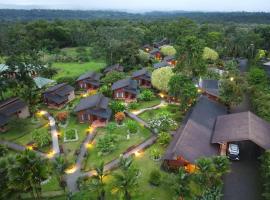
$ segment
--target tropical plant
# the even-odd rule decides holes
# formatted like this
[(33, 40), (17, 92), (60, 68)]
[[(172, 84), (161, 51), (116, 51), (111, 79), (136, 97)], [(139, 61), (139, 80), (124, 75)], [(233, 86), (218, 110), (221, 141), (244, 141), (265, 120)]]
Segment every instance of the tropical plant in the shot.
[(197, 89), (194, 84), (190, 78), (184, 75), (177, 74), (177, 75), (172, 76), (168, 84), (169, 88), (169, 93), (170, 95), (179, 99), (180, 99), (181, 105), (180, 107), (182, 111), (185, 111), (188, 107), (194, 103), (198, 94), (197, 91)]
[(122, 158), (120, 160), (120, 167), (121, 171), (120, 173), (116, 173), (112, 176), (114, 176), (114, 184), (113, 184), (116, 189), (117, 193), (126, 200), (131, 200), (132, 198), (132, 193), (136, 188), (138, 185), (138, 179), (139, 171), (132, 166), (132, 159), (128, 159)]
[(130, 110), (135, 110), (139, 108), (140, 104), (136, 102), (133, 102), (129, 104), (128, 107)]
[(105, 77), (101, 79), (101, 82), (106, 85), (110, 85), (117, 81), (125, 78), (125, 73), (116, 71), (112, 71), (112, 72), (107, 73)]
[(66, 184), (64, 177), (65, 173), (65, 170), (68, 166), (63, 156), (59, 156), (57, 157), (56, 157), (52, 164), (53, 169), (53, 173), (54, 173), (58, 181), (59, 186), (63, 189), (64, 193), (65, 192)]
[(159, 160), (161, 158), (161, 154), (160, 150), (159, 150), (155, 148), (153, 149), (151, 149), (150, 153), (150, 157), (154, 160)]
[(38, 130), (34, 130), (32, 134), (32, 138), (35, 143), (36, 143), (38, 147), (43, 147), (49, 145), (51, 140), (49, 134), (47, 133), (42, 132)]
[(171, 137), (169, 133), (167, 132), (160, 132), (158, 135), (158, 143), (163, 146), (167, 146), (169, 143), (171, 139)]
[(145, 90), (143, 90), (139, 95), (139, 100), (145, 101), (149, 101), (153, 100), (154, 96), (155, 97), (153, 92), (151, 90), (147, 89)]
[(100, 154), (105, 155), (103, 154), (108, 154), (114, 151), (117, 147), (116, 148), (116, 143), (118, 139), (116, 135), (108, 134), (110, 135), (107, 135), (99, 139), (98, 138), (97, 145), (97, 149), (98, 149)]
[(126, 107), (122, 102), (118, 101), (112, 101), (109, 106), (112, 110), (114, 114), (120, 112), (125, 112), (123, 111), (127, 108)]
[(103, 94), (103, 95), (108, 97), (112, 97), (112, 91), (109, 86), (105, 85), (103, 85), (99, 88), (99, 92)]
[(132, 134), (137, 133), (138, 129), (138, 125), (135, 121), (131, 120), (128, 120), (126, 124), (127, 127), (130, 134), (131, 133)]
[(174, 74), (171, 67), (162, 67), (164, 68), (157, 69), (153, 71), (151, 78), (152, 85), (157, 89), (164, 92), (167, 92), (169, 88), (168, 85), (169, 81)]
[(48, 161), (37, 156), (34, 152), (26, 150), (23, 154), (17, 156), (14, 164), (10, 166), (8, 173), (9, 179), (9, 188), (16, 191), (17, 190), (23, 192), (28, 192), (32, 195), (32, 199), (41, 199), (41, 182), (47, 179), (49, 175)]
[(59, 112), (59, 114), (58, 112), (56, 116), (57, 120), (58, 120), (62, 123), (66, 122), (66, 121), (68, 117), (68, 112)]
[(115, 131), (117, 127), (116, 123), (112, 122), (110, 122), (106, 125), (106, 129), (108, 133), (113, 133)]
[(149, 180), (148, 180), (150, 184), (155, 186), (159, 186), (161, 182), (161, 175), (160, 171), (156, 170), (152, 170), (154, 171), (151, 171), (150, 175)]
[(104, 171), (104, 164), (102, 161), (96, 168), (95, 166), (96, 175), (94, 175), (91, 181), (90, 188), (90, 190), (92, 190), (96, 191), (98, 195), (97, 199), (100, 200), (105, 200), (105, 184), (104, 179), (107, 175)]

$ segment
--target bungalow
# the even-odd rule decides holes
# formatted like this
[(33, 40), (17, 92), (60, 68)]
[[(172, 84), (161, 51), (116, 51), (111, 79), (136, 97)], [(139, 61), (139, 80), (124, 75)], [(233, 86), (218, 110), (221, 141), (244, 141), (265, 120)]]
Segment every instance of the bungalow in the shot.
[(79, 103), (75, 108), (74, 111), (77, 115), (78, 121), (81, 123), (88, 123), (99, 122), (103, 123), (108, 121), (111, 117), (112, 111), (109, 107), (109, 98), (103, 96), (103, 94), (98, 94), (82, 99)]
[(163, 61), (169, 63), (171, 65), (176, 66), (177, 62), (175, 56), (168, 56), (164, 57)]
[(216, 120), (218, 116), (227, 114), (227, 108), (224, 106), (204, 96), (201, 96), (196, 105), (190, 111), (186, 117), (182, 126), (176, 132), (173, 139), (170, 144), (167, 150), (163, 159), (163, 166), (167, 169), (177, 170), (179, 167), (184, 166), (193, 165), (198, 158), (218, 155), (219, 151), (219, 144), (211, 144), (212, 133), (214, 129)]
[(218, 101), (220, 97), (219, 94), (220, 85), (218, 80), (200, 80), (198, 86), (199, 90), (201, 90), (202, 94), (206, 95), (208, 98), (213, 100)]
[(168, 39), (167, 38), (163, 38), (162, 40), (158, 42), (154, 42), (153, 45), (155, 48), (159, 48), (165, 45), (168, 45), (170, 43)]
[(58, 84), (47, 89), (43, 94), (43, 99), (45, 104), (52, 108), (59, 108), (63, 106), (67, 103), (71, 101), (75, 98), (74, 89), (74, 88), (66, 83), (60, 83), (62, 84)]
[(116, 82), (112, 85), (112, 87), (113, 95), (114, 99), (120, 99), (128, 101), (136, 100), (137, 96), (139, 93), (138, 85), (136, 80), (133, 80), (129, 78), (127, 79), (120, 80)]
[(145, 68), (140, 70), (139, 70), (132, 73), (132, 79), (136, 80), (137, 81), (139, 86), (146, 88), (151, 88), (151, 75)]
[(6, 131), (6, 126), (11, 119), (13, 118), (17, 118), (24, 119), (30, 116), (29, 108), (25, 102), (18, 98), (13, 98), (3, 101), (0, 102), (0, 132), (2, 132)]
[(90, 90), (95, 90), (99, 88), (100, 84), (100, 77), (103, 75), (100, 73), (92, 72), (88, 72), (88, 73), (81, 75), (76, 81), (78, 85), (78, 87), (87, 91)]
[(156, 48), (152, 50), (149, 52), (151, 58), (155, 59), (160, 60), (162, 59), (162, 55), (159, 49)]
[(124, 67), (119, 64), (114, 64), (116, 65), (109, 66), (104, 69), (104, 73), (106, 74), (113, 71), (123, 72), (124, 71)]
[(164, 61), (156, 63), (152, 66), (156, 69), (158, 69), (159, 68), (171, 66), (168, 62)]

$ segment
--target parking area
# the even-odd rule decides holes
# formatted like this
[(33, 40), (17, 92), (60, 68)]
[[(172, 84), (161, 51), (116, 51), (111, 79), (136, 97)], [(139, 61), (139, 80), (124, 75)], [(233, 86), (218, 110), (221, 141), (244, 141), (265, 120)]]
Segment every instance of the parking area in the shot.
[(223, 200), (261, 200), (261, 188), (259, 170), (259, 164), (258, 157), (261, 151), (259, 147), (253, 143), (248, 141), (240, 142), (240, 161), (233, 161), (231, 167), (231, 172), (224, 177), (224, 183)]

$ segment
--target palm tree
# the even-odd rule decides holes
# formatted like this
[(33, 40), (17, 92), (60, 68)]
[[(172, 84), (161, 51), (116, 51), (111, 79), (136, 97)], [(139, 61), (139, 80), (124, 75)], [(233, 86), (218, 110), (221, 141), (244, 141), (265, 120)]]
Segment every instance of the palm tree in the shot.
[(65, 170), (67, 167), (67, 163), (65, 161), (64, 157), (60, 156), (55, 158), (55, 163), (54, 161), (52, 165), (53, 167), (53, 173), (56, 175), (58, 182), (59, 185), (63, 190), (65, 193), (66, 182), (65, 184), (64, 178)]
[(138, 184), (138, 177), (139, 171), (131, 166), (133, 160), (130, 158), (125, 158), (121, 157), (120, 160), (120, 165), (121, 173), (118, 173), (114, 174), (114, 176), (115, 180), (114, 185), (117, 189), (118, 193), (119, 193), (124, 196), (124, 199), (127, 200), (131, 200), (131, 192), (135, 189)]
[(97, 175), (94, 175), (90, 186), (92, 190), (96, 191), (98, 194), (97, 200), (105, 200), (105, 189), (104, 178), (107, 176), (105, 172), (104, 171), (104, 163), (102, 162), (101, 161), (100, 165), (95, 168), (96, 174)]
[(47, 160), (42, 159), (35, 154), (34, 152), (27, 150), (22, 154), (17, 156), (15, 161), (13, 165), (9, 168), (8, 174), (9, 178), (9, 188), (10, 188), (14, 190), (25, 192), (30, 192), (32, 199), (41, 199), (41, 182), (47, 179), (49, 174), (48, 165)]

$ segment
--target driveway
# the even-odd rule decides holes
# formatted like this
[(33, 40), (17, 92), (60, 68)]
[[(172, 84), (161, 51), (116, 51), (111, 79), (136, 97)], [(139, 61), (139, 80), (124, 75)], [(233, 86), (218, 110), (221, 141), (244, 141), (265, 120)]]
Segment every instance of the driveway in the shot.
[(223, 200), (260, 200), (261, 190), (259, 167), (258, 157), (259, 153), (259, 147), (251, 142), (246, 141), (240, 143), (240, 161), (236, 161), (231, 163), (231, 172), (224, 177), (224, 183)]

